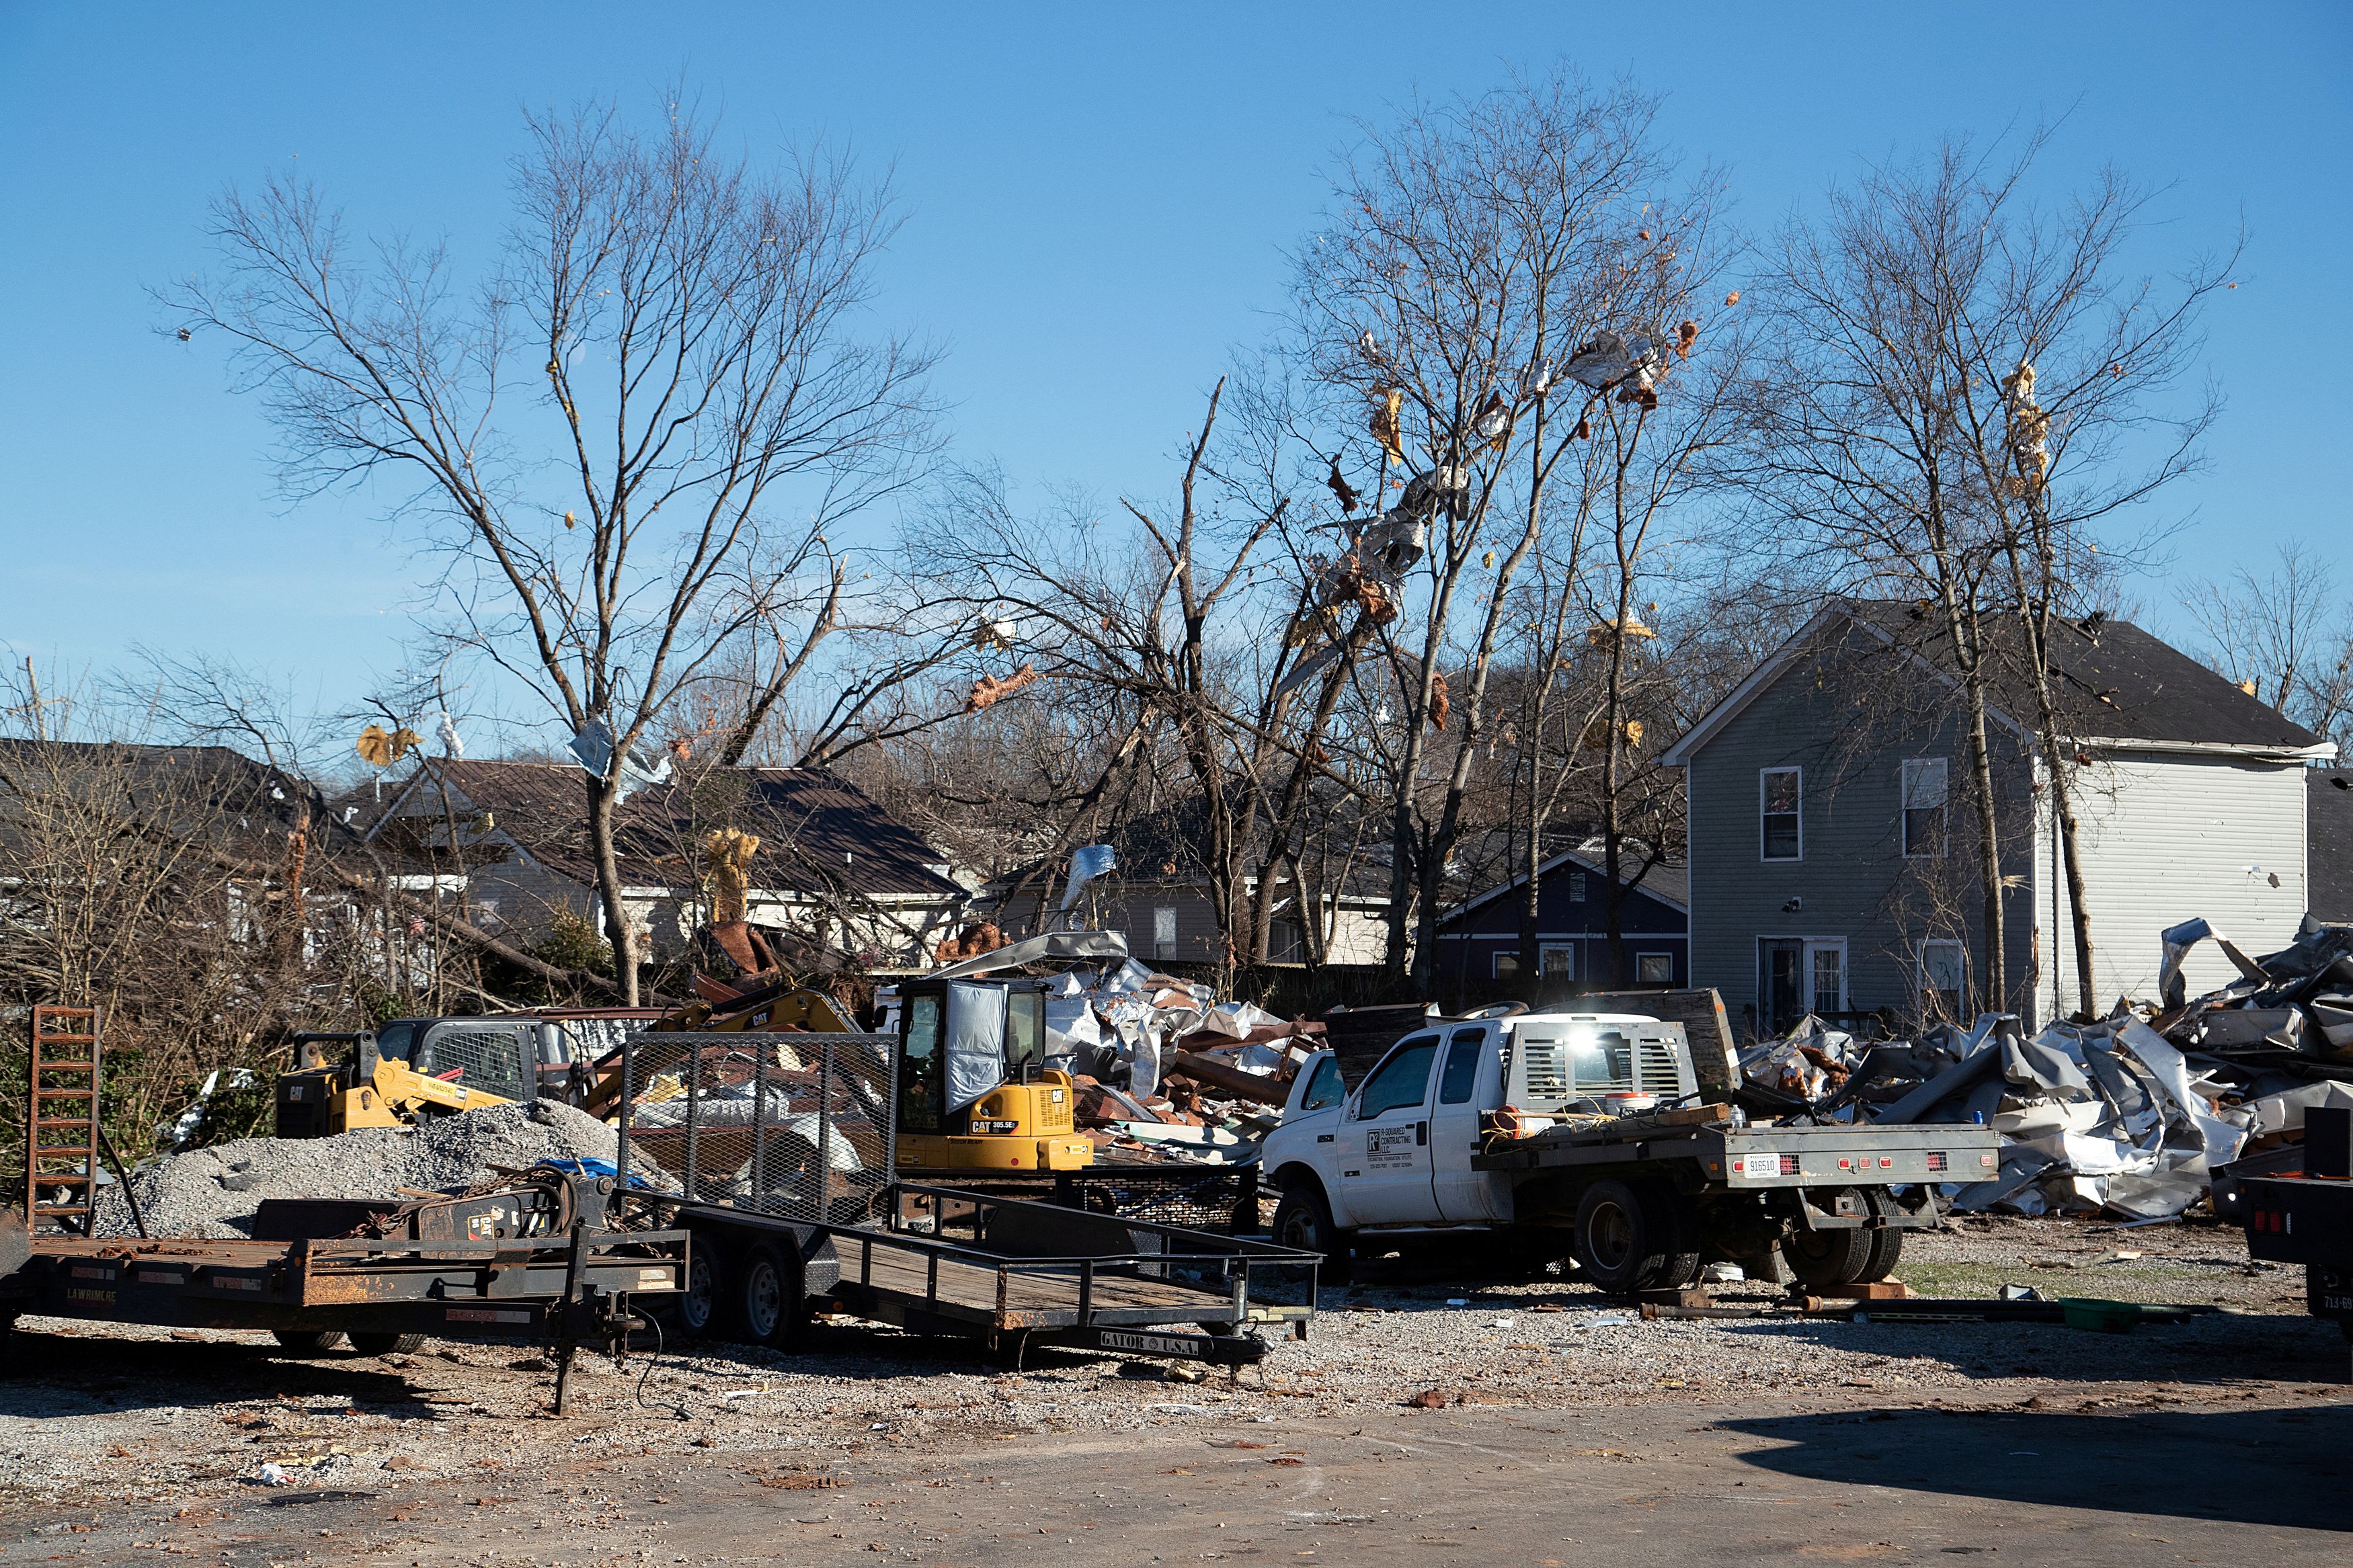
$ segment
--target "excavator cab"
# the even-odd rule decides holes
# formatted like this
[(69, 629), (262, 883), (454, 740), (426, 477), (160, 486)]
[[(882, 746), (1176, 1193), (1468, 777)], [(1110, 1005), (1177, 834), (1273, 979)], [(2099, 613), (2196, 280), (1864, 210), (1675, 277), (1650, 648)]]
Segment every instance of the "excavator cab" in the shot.
[(1044, 1066), (1047, 1048), (1045, 1005), (1050, 981), (956, 980), (913, 981), (902, 987), (898, 1045), (898, 1159), (902, 1172), (1074, 1170), (1092, 1164), (1092, 1144), (1074, 1131), (1075, 1085), (1068, 1073)]

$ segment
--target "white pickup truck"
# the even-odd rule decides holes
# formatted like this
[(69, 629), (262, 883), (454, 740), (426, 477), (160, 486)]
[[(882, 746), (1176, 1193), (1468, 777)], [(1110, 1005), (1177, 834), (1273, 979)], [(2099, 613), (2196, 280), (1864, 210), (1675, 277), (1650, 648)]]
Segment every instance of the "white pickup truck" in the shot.
[(1998, 1168), (1998, 1135), (1967, 1126), (1755, 1125), (1732, 1104), (1704, 1105), (1683, 1026), (1630, 1015), (1554, 1013), (1456, 1020), (1438, 1019), (1397, 1042), (1352, 1091), (1328, 1051), (1303, 1064), (1261, 1164), (1280, 1191), (1273, 1240), (1325, 1257), (1322, 1279), (1342, 1283), (1354, 1259), (1450, 1237), (1491, 1235), (1528, 1264), (1571, 1258), (1583, 1279), (1623, 1294), (1689, 1285), (1709, 1259), (1737, 1259), (1753, 1271), (1778, 1249), (1800, 1281), (1822, 1290), (1883, 1279), (1898, 1259), (1903, 1231), (1936, 1224), (1937, 1184), (1989, 1178)]

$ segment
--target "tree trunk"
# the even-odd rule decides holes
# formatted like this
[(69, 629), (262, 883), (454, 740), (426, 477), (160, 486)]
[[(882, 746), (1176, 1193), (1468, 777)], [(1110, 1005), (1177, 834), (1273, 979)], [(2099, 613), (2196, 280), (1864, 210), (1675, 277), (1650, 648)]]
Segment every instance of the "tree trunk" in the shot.
[(623, 889), (614, 841), (617, 784), (610, 779), (590, 778), (586, 784), (592, 854), (594, 858), (599, 900), (603, 909), (613, 955), (617, 984), (625, 1006), (639, 1005), (638, 960), (631, 921), (623, 900)]
[[(2007, 1011), (2006, 941), (2002, 899), (2002, 879), (1998, 807), (1988, 731), (1987, 706), (1981, 656), (1968, 656), (1963, 670), (1968, 716), (1968, 745), (1978, 819), (1985, 954), (1983, 992), (1985, 1011)], [(1960, 629), (1957, 623), (1953, 628), (1957, 639)]]

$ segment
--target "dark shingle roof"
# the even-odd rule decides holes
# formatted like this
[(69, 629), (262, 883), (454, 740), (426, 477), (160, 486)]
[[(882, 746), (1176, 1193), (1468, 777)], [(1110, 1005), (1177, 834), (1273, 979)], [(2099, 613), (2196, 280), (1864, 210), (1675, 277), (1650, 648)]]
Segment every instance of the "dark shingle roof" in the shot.
[(269, 858), (283, 851), (286, 834), (300, 818), (311, 792), (305, 783), (227, 747), (43, 741), (0, 738), (0, 835), (11, 835), (26, 797), (63, 791), (93, 806), (134, 816), (146, 827), (239, 855)]
[[(733, 826), (759, 837), (763, 844), (749, 868), (752, 887), (805, 891), (837, 889), (864, 896), (958, 896), (963, 889), (932, 868), (946, 858), (853, 784), (822, 769), (713, 769), (685, 783), (638, 791), (623, 803), (617, 816), (616, 846), (625, 880), (641, 886), (682, 886), (700, 877), (700, 838), (716, 827)], [(594, 865), (586, 826), (585, 774), (572, 763), (431, 759), (413, 780), (429, 803), (437, 776), (539, 861), (584, 885), (594, 883)]]
[[(2131, 623), (2107, 619), (2091, 626), (2053, 618), (2051, 652), (2058, 708), (2073, 735), (2180, 743), (2228, 744), (2295, 750), (2316, 745), (2321, 739), (2194, 658)], [(1953, 662), (1939, 616), (1905, 601), (1858, 601), (1851, 606), (1856, 616), (1946, 670)], [(1990, 618), (1997, 666), (1991, 686), (2000, 706), (2021, 725), (2033, 725), (2036, 708), (2023, 632), (2013, 615)]]

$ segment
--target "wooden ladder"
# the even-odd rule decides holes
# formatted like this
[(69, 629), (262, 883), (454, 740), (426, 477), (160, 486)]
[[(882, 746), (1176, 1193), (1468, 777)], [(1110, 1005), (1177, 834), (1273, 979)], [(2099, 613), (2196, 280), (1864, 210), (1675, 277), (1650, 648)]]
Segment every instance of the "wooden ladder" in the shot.
[(41, 1004), (32, 1008), (29, 1063), (25, 1215), (28, 1229), (37, 1234), (46, 1230), (89, 1236), (94, 1232), (95, 1189), (99, 1169), (100, 1016), (97, 1009)]

